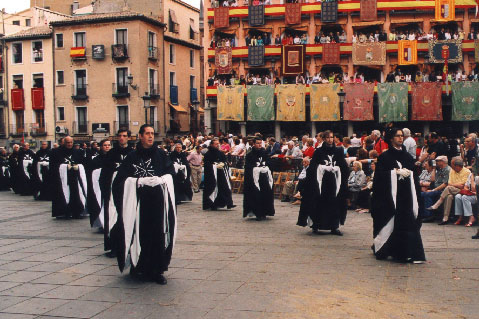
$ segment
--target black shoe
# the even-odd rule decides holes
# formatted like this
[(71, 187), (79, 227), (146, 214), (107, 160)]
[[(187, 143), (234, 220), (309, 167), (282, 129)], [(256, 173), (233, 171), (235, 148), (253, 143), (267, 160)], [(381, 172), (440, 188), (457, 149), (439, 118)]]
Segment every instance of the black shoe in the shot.
[(471, 237), (473, 239), (479, 239), (479, 234), (477, 234)]
[(236, 207), (236, 205), (229, 205), (228, 204), (227, 209), (231, 209)]
[(432, 216), (428, 217), (426, 217), (422, 219), (422, 223), (429, 223), (434, 222), (434, 219), (436, 219)]
[(445, 225), (449, 224), (449, 220), (445, 220), (447, 221), (443, 221), (439, 223), (437, 224), (439, 225)]
[[(105, 253), (106, 257), (110, 258), (114, 258), (117, 257), (116, 253), (114, 251), (110, 251)], [(130, 272), (131, 274), (131, 271)]]
[(214, 207), (209, 208), (212, 210), (210, 211), (217, 211), (217, 209), (218, 208)]
[(336, 230), (331, 230), (331, 234), (334, 235), (339, 236), (343, 236), (343, 233), (338, 229), (334, 229)]
[(290, 198), (287, 196), (286, 196), (280, 200), (282, 201), (280, 202), (290, 202)]
[(155, 282), (158, 284), (162, 285), (166, 285), (167, 284), (167, 280), (162, 274), (158, 274), (155, 278)]

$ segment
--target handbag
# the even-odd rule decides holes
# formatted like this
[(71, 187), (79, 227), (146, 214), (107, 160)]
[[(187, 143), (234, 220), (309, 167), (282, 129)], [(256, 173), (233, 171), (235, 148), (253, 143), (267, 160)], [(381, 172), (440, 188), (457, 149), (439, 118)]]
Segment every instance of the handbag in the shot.
[(461, 189), (459, 193), (459, 194), (467, 196), (475, 196), (476, 194), (467, 189)]

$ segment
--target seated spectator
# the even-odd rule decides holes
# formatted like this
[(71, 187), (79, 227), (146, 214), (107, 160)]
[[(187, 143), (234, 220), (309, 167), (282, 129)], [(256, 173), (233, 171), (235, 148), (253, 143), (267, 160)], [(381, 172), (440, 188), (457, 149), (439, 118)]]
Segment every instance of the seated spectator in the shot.
[(310, 158), (305, 157), (302, 162), (303, 168), (297, 179), (293, 181), (288, 181), (284, 184), (282, 192), (282, 197), (281, 202), (289, 202), (294, 196), (298, 200), (292, 203), (296, 205), (299, 200), (300, 204), (300, 194), (304, 186), (304, 181), (306, 177), (306, 173), (310, 163)]
[(455, 196), (455, 215), (459, 216), (454, 225), (460, 225), (463, 221), (463, 217), (469, 217), (466, 227), (471, 227), (475, 221), (475, 218), (472, 212), (472, 205), (477, 203), (477, 195), (475, 182), (473, 174), (470, 174), (465, 184), (463, 189)]
[(313, 156), (315, 150), (314, 146), (314, 142), (313, 139), (309, 138), (308, 138), (306, 143), (306, 147), (304, 151), (303, 152), (303, 157), (308, 157), (311, 159)]
[(357, 206), (359, 206), (359, 208), (355, 210), (359, 213), (365, 213), (369, 212), (373, 184), (375, 168), (376, 168), (376, 163), (372, 162), (370, 166), (372, 171), (371, 177), (367, 177), (367, 181), (366, 186), (364, 186), (361, 190), (358, 195)]
[(432, 169), (430, 181), (429, 189), (421, 193), (421, 198), (424, 202), (424, 205), (420, 205), (420, 210), (419, 215), (423, 222), (430, 222), (434, 221), (434, 217), (431, 211), (424, 208), (431, 206), (434, 202), (438, 200), (443, 190), (447, 187), (450, 173), (451, 169), (448, 165), (448, 161), (446, 156), (438, 156), (435, 161), (430, 162)]
[(346, 43), (347, 39), (345, 32), (344, 30), (339, 37), (339, 43)]
[(358, 195), (362, 188), (366, 186), (366, 176), (362, 170), (362, 165), (358, 160), (353, 163), (353, 169), (350, 174), (348, 180), (349, 197), (348, 202), (348, 209), (356, 209), (357, 203)]
[(432, 183), (431, 179), (434, 169), (433, 162), (434, 161), (431, 160), (424, 162), (423, 167), (424, 168), (419, 176), (419, 183), (421, 188), (421, 192), (427, 192), (429, 189)]

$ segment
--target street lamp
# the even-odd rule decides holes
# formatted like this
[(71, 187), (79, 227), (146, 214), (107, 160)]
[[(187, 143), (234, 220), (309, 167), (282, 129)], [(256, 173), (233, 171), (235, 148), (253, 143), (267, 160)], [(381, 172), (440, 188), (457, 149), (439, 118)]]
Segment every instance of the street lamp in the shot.
[(133, 75), (129, 74), (127, 77), (127, 81), (128, 85), (132, 87), (135, 90), (137, 90), (137, 85), (133, 85)]
[(337, 93), (339, 97), (340, 107), (340, 119), (343, 119), (344, 111), (343, 113), (344, 101), (346, 93), (343, 91), (343, 87), (340, 87), (340, 91)]
[(142, 98), (144, 102), (145, 116), (145, 124), (149, 124), (148, 121), (148, 109), (150, 108), (151, 96), (147, 93), (149, 92), (145, 92), (145, 94)]

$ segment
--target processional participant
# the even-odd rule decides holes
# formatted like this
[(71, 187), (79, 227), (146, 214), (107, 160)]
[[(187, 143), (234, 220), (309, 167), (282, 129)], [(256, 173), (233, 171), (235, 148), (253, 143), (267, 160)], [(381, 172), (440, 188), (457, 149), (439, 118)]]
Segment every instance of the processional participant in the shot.
[(131, 263), (130, 274), (146, 276), (160, 284), (166, 284), (167, 281), (163, 274), (168, 268), (171, 258), (176, 236), (176, 210), (173, 180), (174, 169), (171, 161), (165, 152), (154, 143), (154, 128), (148, 124), (140, 126), (139, 135), (140, 140), (135, 151), (131, 152), (122, 163), (112, 186), (113, 198), (118, 215), (118, 219), (111, 232), (111, 236), (118, 260), (120, 271), (124, 270), (128, 255), (130, 255)]
[(37, 151), (34, 157), (33, 163), (33, 167), (34, 193), (33, 195), (36, 200), (45, 200), (49, 201), (52, 197), (51, 181), (50, 172), (50, 161), (51, 151), (48, 146), (48, 142), (42, 140), (40, 150)]
[(52, 150), (50, 160), (50, 164), (53, 194), (52, 199), (52, 217), (61, 218), (81, 218), (86, 212), (87, 190), (87, 179), (84, 164), (85, 159), (82, 152), (73, 148), (73, 138), (69, 136), (64, 138), (64, 144), (56, 149)]
[(269, 167), (269, 158), (264, 148), (262, 148), (262, 139), (257, 137), (254, 140), (253, 149), (245, 156), (244, 179), (244, 190), (243, 213), (243, 217), (256, 217), (257, 221), (266, 219), (266, 216), (274, 216), (275, 212), (274, 205), (273, 180), (271, 171)]
[(169, 155), (169, 156), (173, 163), (175, 171), (175, 175), (173, 177), (175, 189), (175, 193), (176, 203), (179, 204), (184, 201), (192, 201), (193, 193), (190, 180), (191, 175), (191, 171), (189, 163), (187, 159), (187, 154), (182, 149), (182, 143), (176, 143), (173, 151)]
[(19, 194), (25, 196), (33, 194), (33, 181), (32, 177), (33, 167), (33, 161), (35, 154), (30, 148), (29, 143), (25, 143), (23, 147), (18, 154), (18, 162), (19, 164), (17, 168), (17, 173), (16, 177), (18, 178), (17, 188)]
[(302, 200), (297, 225), (305, 227), (309, 224), (315, 234), (320, 230), (328, 230), (334, 235), (342, 236), (343, 234), (339, 229), (340, 225), (344, 225), (347, 212), (346, 197), (347, 199), (347, 180), (349, 175), (348, 166), (345, 160), (343, 148), (334, 146), (334, 135), (330, 130), (323, 132), (323, 142), (322, 146), (316, 149), (307, 172), (304, 189), (302, 193)]
[(226, 206), (228, 210), (237, 206), (233, 204), (231, 186), (226, 157), (219, 149), (219, 140), (213, 139), (210, 144), (207, 151), (204, 156), (204, 180), (203, 203), (203, 211), (208, 209), (215, 210)]
[(0, 151), (0, 191), (5, 190), (9, 190), (11, 186), (10, 185), (10, 173), (7, 152), (4, 148), (1, 148)]
[(390, 256), (399, 261), (406, 262), (422, 263), (426, 260), (420, 233), (421, 222), (418, 218), (419, 206), (423, 204), (417, 199), (421, 197), (418, 176), (414, 173), (415, 162), (403, 145), (404, 135), (402, 129), (390, 128), (386, 134), (385, 141), (389, 144), (389, 148), (379, 156), (374, 176), (371, 205), (371, 215), (373, 219), (373, 233), (374, 241), (373, 250), (377, 259), (385, 259)]
[(18, 189), (19, 182), (18, 169), (20, 165), (19, 158), (19, 153), (20, 147), (18, 144), (14, 144), (12, 149), (12, 153), (10, 155), (8, 159), (8, 162), (10, 174), (10, 183), (11, 187), (15, 194), (19, 194), (19, 187)]

